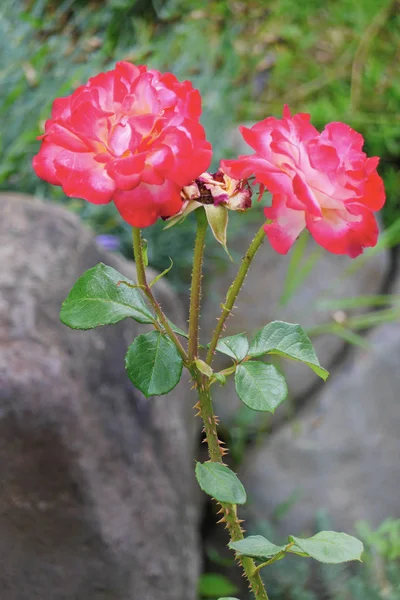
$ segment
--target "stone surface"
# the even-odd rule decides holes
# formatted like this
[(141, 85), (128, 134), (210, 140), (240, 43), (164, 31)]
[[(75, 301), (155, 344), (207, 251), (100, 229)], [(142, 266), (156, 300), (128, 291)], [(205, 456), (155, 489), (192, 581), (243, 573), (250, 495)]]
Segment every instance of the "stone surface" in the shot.
[[(304, 329), (325, 323), (331, 320), (334, 311), (318, 308), (318, 302), (325, 299), (331, 300), (369, 294), (380, 293), (389, 267), (389, 255), (384, 251), (367, 260), (363, 257), (353, 260), (345, 256), (334, 255), (318, 248), (310, 237), (306, 256), (315, 251), (320, 252), (319, 258), (308, 276), (285, 306), (280, 304), (291, 253), (285, 256), (280, 255), (273, 251), (266, 239), (255, 258), (238, 299), (233, 314), (227, 324), (226, 335), (247, 331), (251, 335), (270, 321), (281, 320), (300, 324)], [(230, 283), (237, 272), (239, 259), (233, 264), (229, 264), (223, 275), (218, 274), (208, 284), (209, 288), (204, 315), (204, 331), (208, 334), (214, 327), (219, 305), (223, 300)], [(298, 363), (285, 360), (280, 364), (287, 378), (290, 397), (294, 399), (304, 396), (319, 382), (314, 372)], [(344, 347), (344, 341), (333, 335), (321, 335), (312, 339), (321, 364), (328, 369)], [(215, 388), (217, 411), (225, 422), (231, 422), (240, 404), (232, 384), (228, 384), (225, 388)], [(255, 231), (260, 223), (252, 223), (243, 228), (244, 234), (235, 241), (235, 249), (240, 256), (247, 248), (251, 239), (246, 230)], [(232, 362), (221, 357), (216, 364), (221, 368), (229, 366)], [(351, 275), (346, 274), (351, 264)], [(261, 208), (255, 208), (261, 212)]]
[[(60, 305), (78, 276), (101, 260), (133, 278), (133, 264), (97, 248), (91, 233), (72, 215), (63, 209), (14, 194), (1, 194), (0, 199), (0, 425), (0, 587), (2, 600), (180, 600), (195, 600), (199, 563), (197, 540), (198, 511), (196, 506), (193, 467), (195, 431), (191, 428), (193, 399), (188, 397), (184, 381), (170, 395), (147, 400), (132, 387), (124, 371), (124, 353), (140, 327), (132, 321), (84, 332), (71, 331), (60, 323), (58, 316)], [(164, 283), (156, 285), (160, 301), (173, 319), (183, 324), (180, 304)]]
[(350, 532), (358, 519), (365, 519), (374, 527), (387, 517), (400, 518), (400, 439), (399, 435), (400, 427), (400, 321), (379, 326), (368, 337), (370, 350), (355, 349), (350, 358), (323, 388), (315, 402), (299, 415), (294, 423), (286, 425), (248, 455), (241, 476), (251, 499), (252, 522), (271, 517), (275, 508), (292, 497), (297, 499), (279, 524), (281, 533), (300, 533), (314, 528), (317, 509), (325, 509), (332, 520), (333, 528)]

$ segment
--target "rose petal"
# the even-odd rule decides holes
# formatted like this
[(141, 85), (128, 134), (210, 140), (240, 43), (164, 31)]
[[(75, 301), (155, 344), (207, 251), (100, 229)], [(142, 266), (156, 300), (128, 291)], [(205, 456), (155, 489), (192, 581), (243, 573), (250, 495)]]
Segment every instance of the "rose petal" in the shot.
[(311, 215), (307, 215), (306, 219), (307, 223), (307, 227), (317, 243), (329, 251), (335, 254), (346, 254), (353, 258), (361, 254), (365, 247), (371, 247), (376, 245), (378, 237), (378, 227), (373, 213), (363, 207), (359, 206), (357, 210), (358, 214), (352, 214), (345, 209), (339, 210), (325, 210), (323, 218), (317, 218)]
[(279, 194), (274, 194), (272, 200), (272, 206), (264, 208), (265, 216), (273, 222), (267, 223), (264, 227), (265, 231), (270, 243), (274, 250), (281, 254), (286, 254), (289, 250), (306, 225), (305, 215), (304, 211), (293, 210), (287, 206), (286, 200), (286, 196)]
[(135, 227), (146, 227), (154, 224), (159, 217), (169, 217), (179, 212), (183, 204), (180, 192), (180, 188), (167, 181), (162, 185), (150, 185), (142, 183), (134, 189), (129, 191), (116, 191), (114, 198), (115, 204), (123, 219), (131, 225)]

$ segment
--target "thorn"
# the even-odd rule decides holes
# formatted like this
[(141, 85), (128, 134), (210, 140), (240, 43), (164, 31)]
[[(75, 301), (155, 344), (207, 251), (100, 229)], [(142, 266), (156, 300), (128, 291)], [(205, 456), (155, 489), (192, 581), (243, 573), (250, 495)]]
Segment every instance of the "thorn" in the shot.
[(194, 410), (200, 410), (201, 406), (200, 405), (200, 401), (198, 401), (193, 407)]
[(222, 517), (218, 522), (217, 520), (217, 524), (226, 522), (225, 517), (226, 516)]
[(237, 522), (239, 525), (244, 522), (244, 519), (237, 519)]
[(222, 506), (221, 509), (216, 513), (217, 515), (222, 514), (224, 513), (224, 509)]

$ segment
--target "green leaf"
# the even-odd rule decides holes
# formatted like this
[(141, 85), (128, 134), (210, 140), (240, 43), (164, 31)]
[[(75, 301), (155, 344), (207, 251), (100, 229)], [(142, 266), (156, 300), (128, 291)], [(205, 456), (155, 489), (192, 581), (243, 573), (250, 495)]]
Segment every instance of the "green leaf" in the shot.
[(128, 349), (125, 359), (125, 367), (129, 377), (133, 384), (147, 397), (166, 394), (176, 386), (180, 379), (182, 371), (183, 363), (182, 359), (174, 343), (165, 335), (157, 331), (154, 331), (138, 336)]
[(275, 556), (284, 550), (286, 546), (277, 546), (261, 535), (253, 535), (239, 541), (229, 543), (229, 548), (237, 552), (242, 556), (247, 556), (261, 561), (265, 561)]
[(347, 534), (330, 531), (324, 531), (318, 533), (311, 538), (305, 539), (289, 536), (289, 540), (295, 544), (297, 548), (288, 550), (295, 553), (298, 548), (308, 556), (324, 563), (330, 563), (334, 564), (357, 560), (361, 561), (361, 557), (363, 550), (363, 543), (354, 537)]
[(238, 591), (237, 587), (226, 577), (222, 575), (215, 573), (207, 573), (202, 575), (199, 580), (199, 585), (198, 592), (201, 597), (205, 597), (214, 598), (223, 594), (228, 594), (237, 593)]
[(278, 406), (285, 400), (288, 392), (287, 385), (284, 377), (275, 366), (256, 361), (249, 361), (238, 365), (235, 375), (235, 385), (237, 393), (242, 402), (252, 409), (259, 411), (264, 411), (273, 413)]
[(155, 284), (162, 278), (171, 270), (173, 266), (173, 262), (171, 258), (169, 258), (170, 262), (170, 266), (156, 276), (152, 282), (149, 285), (150, 288)]
[(232, 358), (236, 361), (241, 361), (246, 357), (249, 350), (249, 343), (246, 334), (242, 333), (220, 339), (216, 347), (216, 350)]
[(219, 600), (238, 600), (237, 598), (231, 597), (222, 597), (224, 598), (219, 598)]
[(278, 321), (274, 321), (267, 325), (257, 333), (251, 343), (249, 354), (251, 356), (256, 357), (266, 354), (274, 354), (286, 357), (306, 364), (320, 377), (325, 381), (330, 373), (321, 367), (309, 337), (299, 325)]
[(153, 315), (144, 300), (140, 292), (132, 281), (128, 280), (120, 273), (114, 269), (101, 263), (85, 272), (75, 283), (68, 296), (62, 305), (60, 316), (61, 321), (66, 325), (75, 329), (90, 329), (98, 326), (117, 323), (123, 319), (131, 317), (140, 323), (152, 323), (154, 319)]
[(246, 500), (246, 493), (242, 484), (236, 475), (226, 466), (218, 463), (210, 462), (203, 463), (197, 462), (195, 471), (197, 480), (202, 490), (206, 493), (220, 502), (225, 502), (233, 504), (245, 504)]

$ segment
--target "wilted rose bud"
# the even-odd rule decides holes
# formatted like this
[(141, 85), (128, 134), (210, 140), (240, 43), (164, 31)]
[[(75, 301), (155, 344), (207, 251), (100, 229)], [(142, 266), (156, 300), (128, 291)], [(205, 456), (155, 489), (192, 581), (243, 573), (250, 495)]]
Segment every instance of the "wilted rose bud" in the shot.
[(251, 207), (252, 192), (247, 180), (233, 179), (228, 175), (221, 169), (213, 174), (205, 172), (187, 186), (182, 188), (181, 195), (183, 202), (182, 208), (178, 213), (167, 219), (166, 229), (182, 222), (190, 213), (200, 207), (204, 207), (209, 225), (215, 238), (224, 248), (228, 255), (227, 240), (228, 210), (245, 211)]
[(210, 192), (214, 205), (224, 204), (229, 209), (243, 211), (249, 209), (252, 203), (252, 192), (246, 180), (242, 180), (234, 179), (229, 176), (220, 168), (219, 171), (213, 174), (206, 172), (199, 176), (196, 181)]
[(194, 201), (200, 198), (201, 193), (199, 187), (196, 182), (195, 180), (188, 185), (184, 187), (183, 188), (181, 192), (181, 197), (182, 197), (184, 201)]

